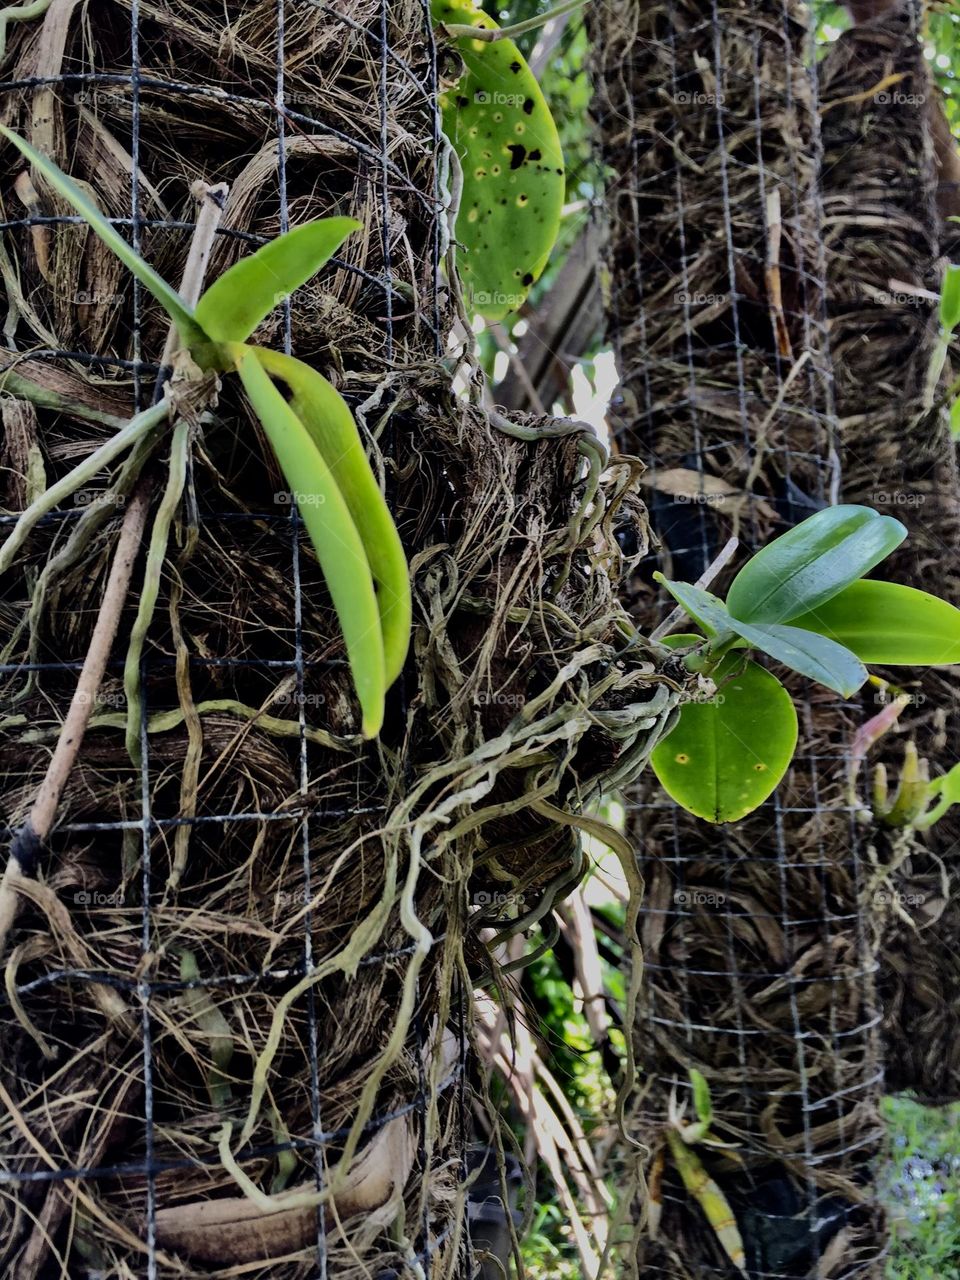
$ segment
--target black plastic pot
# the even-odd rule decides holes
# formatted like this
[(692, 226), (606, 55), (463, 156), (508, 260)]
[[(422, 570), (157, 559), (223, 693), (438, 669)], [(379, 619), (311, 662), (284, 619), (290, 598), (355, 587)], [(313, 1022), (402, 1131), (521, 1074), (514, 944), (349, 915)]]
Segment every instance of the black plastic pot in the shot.
[(471, 1242), (480, 1262), (479, 1280), (501, 1280), (512, 1275), (510, 1222), (518, 1226), (523, 1216), (516, 1206), (519, 1190), (523, 1180), (519, 1161), (509, 1153), (505, 1157), (505, 1178), (509, 1202), (504, 1204), (500, 1174), (497, 1168), (497, 1152), (490, 1147), (473, 1148), (467, 1152), (467, 1165), (469, 1173), (480, 1172), (468, 1193), (468, 1220)]

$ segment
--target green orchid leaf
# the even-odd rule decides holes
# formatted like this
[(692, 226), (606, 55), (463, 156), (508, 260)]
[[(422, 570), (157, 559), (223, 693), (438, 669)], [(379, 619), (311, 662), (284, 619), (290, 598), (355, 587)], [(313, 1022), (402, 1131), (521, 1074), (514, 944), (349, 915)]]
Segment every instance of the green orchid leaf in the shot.
[(898, 546), (908, 534), (901, 522), (862, 506), (845, 505), (823, 509), (764, 547), (739, 571), (727, 595), (727, 606), (732, 616), (750, 623), (781, 623), (813, 610), (872, 569)]
[(845, 646), (864, 663), (891, 666), (942, 666), (960, 663), (960, 609), (939, 598), (915, 588), (876, 580), (862, 580), (852, 584), (809, 613), (793, 618), (790, 625), (826, 636)]
[(196, 320), (215, 341), (245, 342), (264, 318), (291, 294), (319, 271), (351, 233), (361, 228), (361, 223), (349, 217), (330, 217), (311, 221), (295, 228), (264, 245), (251, 255), (240, 260), (210, 285), (198, 302), (195, 313)]
[(735, 822), (757, 807), (773, 792), (792, 759), (798, 735), (797, 717), (791, 698), (774, 675), (749, 660), (739, 669), (744, 660), (737, 655), (727, 655), (716, 672), (717, 695), (709, 701), (684, 703), (675, 727), (650, 755), (654, 772), (668, 794), (686, 810), (712, 823)]
[(0, 135), (8, 140), (40, 171), (50, 184), (75, 210), (161, 305), (176, 327), (181, 339), (195, 356), (202, 356), (211, 345), (210, 339), (178, 292), (144, 261), (103, 215), (86, 193), (51, 160), (36, 150), (32, 145), (8, 128), (0, 124)]
[(654, 579), (662, 584), (684, 610), (710, 639), (722, 638), (733, 634), (733, 630), (726, 606), (720, 599), (703, 589), (688, 583), (669, 580), (659, 571), (654, 573)]
[(745, 623), (732, 617), (729, 622), (733, 630), (753, 648), (758, 649), (785, 665), (847, 698), (857, 691), (869, 676), (859, 659), (848, 649), (830, 638), (794, 626)]
[(706, 1079), (698, 1069), (691, 1067), (688, 1072), (692, 1090), (694, 1109), (700, 1123), (703, 1127), (704, 1136), (709, 1131), (713, 1118), (713, 1111), (712, 1100), (709, 1085)]
[(951, 434), (954, 439), (960, 437), (960, 395), (952, 403), (950, 407), (950, 428)]
[(410, 577), (403, 547), (388, 507), (367, 458), (352, 413), (340, 394), (320, 373), (293, 357), (256, 347), (256, 355), (262, 366), (272, 375), (285, 381), (292, 395), (291, 406), (323, 456), (342, 495), (362, 541), (377, 588), (383, 638), (386, 678), (388, 688), (402, 671), (409, 647), (412, 615)]
[(944, 274), (939, 310), (939, 318), (942, 329), (949, 335), (960, 323), (960, 265), (948, 264)]
[(855, 655), (843, 646), (825, 636), (793, 626), (747, 623), (731, 615), (721, 601), (710, 593), (687, 583), (669, 581), (658, 573), (653, 576), (662, 583), (684, 609), (714, 642), (725, 645), (736, 636), (750, 647), (761, 650), (786, 665), (846, 697), (851, 696), (867, 678), (866, 669)]
[(667, 648), (673, 650), (696, 647), (704, 644), (704, 636), (696, 633), (673, 633), (668, 635), (661, 637), (658, 643)]
[[(458, 84), (441, 96), (444, 132), (460, 159), (463, 183), (455, 234), (461, 249), (456, 263), (471, 309), (492, 322), (518, 309), (546, 266), (557, 237), (565, 191), (564, 162), (558, 131), (541, 89), (515, 44), (509, 38), (489, 43), (462, 36), (455, 44), (467, 70)], [(432, 0), (434, 21), (494, 29), (497, 25), (471, 0)]]
[(960, 802), (960, 764), (956, 764), (945, 774), (931, 780), (928, 786), (928, 795), (933, 796), (939, 796), (946, 803), (945, 808)]
[(373, 580), (363, 543), (331, 471), (303, 423), (278, 390), (259, 361), (260, 352), (236, 343), (229, 348), (246, 392), (298, 504), (302, 518), (312, 542), (340, 623), (353, 679), (363, 714), (363, 735), (375, 737), (382, 727), (386, 686), (383, 645), (379, 612)]
[(937, 799), (937, 803), (932, 806), (915, 825), (921, 829), (926, 829), (936, 824), (955, 804), (960, 803), (960, 762), (944, 774), (930, 781), (927, 786), (927, 799)]

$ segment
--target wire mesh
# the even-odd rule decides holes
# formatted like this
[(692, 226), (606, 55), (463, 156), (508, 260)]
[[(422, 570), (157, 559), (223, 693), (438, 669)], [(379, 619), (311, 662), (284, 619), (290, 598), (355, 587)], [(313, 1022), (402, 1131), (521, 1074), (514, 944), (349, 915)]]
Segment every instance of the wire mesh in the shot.
[[(648, 464), (651, 521), (664, 546), (636, 583), (635, 612), (647, 629), (663, 614), (651, 570), (692, 583), (706, 571), (732, 531), (746, 552), (838, 498), (898, 508), (911, 532), (914, 559), (894, 562), (894, 574), (944, 593), (929, 573), (933, 558), (955, 562), (953, 456), (937, 414), (925, 418), (918, 438), (918, 378), (928, 367), (939, 266), (927, 123), (906, 101), (931, 92), (910, 14), (900, 13), (879, 29), (845, 35), (821, 60), (805, 6), (782, 0), (745, 7), (667, 0), (649, 7), (609, 3), (594, 20), (596, 115), (610, 177), (610, 323), (621, 379), (612, 422), (619, 445)], [(733, 1154), (698, 1148), (735, 1214), (752, 1276), (881, 1274), (887, 1236), (870, 1184), (882, 1137), (876, 1106), (883, 1084), (877, 978), (884, 929), (888, 945), (904, 931), (890, 920), (896, 860), (847, 783), (851, 734), (878, 706), (868, 696), (860, 707), (792, 681), (800, 716), (800, 749), (785, 780), (760, 811), (730, 827), (711, 827), (677, 811), (647, 774), (628, 800), (628, 817), (646, 880), (643, 935), (645, 984), (634, 1038), (647, 1077), (636, 1117), (637, 1134), (653, 1151), (653, 1190), (662, 1175), (662, 1216), (656, 1238), (643, 1230), (638, 1248), (642, 1273), (684, 1276), (737, 1273), (730, 1251), (687, 1192), (664, 1147), (672, 1094), (691, 1112), (689, 1068), (702, 1070), (712, 1090), (715, 1137), (734, 1144)], [(905, 74), (903, 100), (882, 93), (883, 76)], [(909, 280), (910, 298), (889, 298), (891, 277)], [(914, 717), (912, 728), (933, 745), (932, 721)], [(945, 715), (953, 695), (940, 688), (934, 700)], [(711, 584), (722, 596), (732, 569)]]
[[(12, 1222), (4, 1259), (20, 1276), (90, 1266), (105, 1274), (178, 1274), (168, 1206), (232, 1188), (210, 1135), (219, 1119), (210, 1057), (182, 1029), (212, 1018), (205, 992), (227, 1018), (244, 1081), (284, 998), (299, 991), (267, 1094), (274, 1107), (236, 1158), (260, 1183), (288, 1179), (282, 1156), (296, 1152), (323, 1190), (379, 1046), (413, 974), (411, 1034), (384, 1080), (362, 1139), (412, 1118), (419, 1191), (407, 1193), (408, 1242), (388, 1242), (374, 1212), (353, 1236), (321, 1200), (285, 1239), (296, 1259), (265, 1263), (263, 1274), (388, 1274), (402, 1265), (453, 1270), (464, 1250), (456, 1185), (465, 1169), (467, 1026), (455, 983), (455, 1016), (438, 996), (440, 960), (414, 971), (420, 949), (393, 920), (347, 980), (324, 966), (383, 882), (386, 797), (374, 782), (381, 761), (342, 749), (352, 727), (347, 677), (295, 501), (265, 483), (258, 449), (241, 436), (227, 448), (214, 415), (192, 457), (186, 541), (198, 540), (169, 577), (183, 616), (144, 652), (140, 771), (98, 737), (118, 730), (121, 662), (111, 664), (93, 741), (73, 779), (47, 856), (58, 875), (30, 901), (45, 938), (11, 960), (4, 1016), (11, 1051), (3, 1082), (10, 1144), (0, 1173)], [(407, 425), (410, 365), (434, 362), (442, 349), (436, 57), (426, 3), (365, 0), (334, 5), (268, 0), (226, 26), (211, 6), (164, 7), (99, 6), (90, 24), (99, 57), (88, 58), (85, 27), (67, 5), (10, 37), (7, 116), (92, 184), (130, 240), (174, 279), (192, 229), (188, 185), (214, 163), (232, 182), (211, 271), (310, 212), (364, 210), (364, 247), (342, 253), (320, 287), (285, 305), (267, 337), (338, 372), (363, 426), (382, 452), (401, 518), (417, 526), (401, 480), (418, 472), (393, 424)], [(841, 458), (826, 307), (816, 65), (800, 9), (769, 4), (741, 28), (713, 6), (655, 5), (650, 36), (624, 46), (615, 24), (597, 38), (616, 54), (606, 81), (617, 130), (633, 121), (616, 195), (615, 300), (624, 368), (623, 439), (653, 463), (654, 513), (678, 576), (697, 576), (732, 519), (748, 544), (837, 495)], [(840, 1240), (845, 1268), (867, 1270), (879, 1255), (877, 1221), (861, 1174), (877, 1142), (876, 941), (864, 909), (864, 844), (836, 778), (851, 714), (829, 699), (805, 702), (805, 742), (790, 783), (751, 829), (720, 837), (683, 822), (648, 790), (639, 797), (650, 885), (647, 913), (648, 998), (639, 1048), (655, 1082), (641, 1123), (655, 1133), (690, 1061), (727, 1070), (714, 1102), (748, 1162), (755, 1243), (801, 1219), (796, 1250), (830, 1274)], [(89, 435), (104, 438), (110, 421), (148, 403), (158, 376), (164, 326), (138, 285), (128, 286), (48, 192), (19, 188), (27, 217), (5, 217), (8, 364), (98, 413)], [(14, 836), (89, 637), (109, 554), (97, 497), (44, 521), (40, 550), (65, 551), (82, 525), (95, 552), (59, 586), (60, 616), (51, 632), (21, 618), (29, 591), (15, 583), (4, 611), (12, 637), (3, 658), (7, 837)], [(58, 467), (90, 448), (56, 416), (4, 405), (29, 458), (39, 428)], [(190, 636), (188, 704), (205, 705), (201, 787), (192, 798), (174, 784), (195, 747), (184, 702), (183, 633)], [(242, 1229), (209, 1237), (207, 1263), (257, 1265), (232, 1253)], [(83, 285), (71, 298), (42, 297), (59, 271)], [(701, 1223), (702, 1271), (726, 1265)], [(778, 279), (782, 305), (771, 313), (755, 281)], [(386, 746), (400, 757), (393, 781), (410, 774), (399, 730)], [(755, 1274), (792, 1274), (779, 1265), (752, 1254)], [(411, 712), (402, 689), (390, 709), (395, 727)], [(190, 856), (173, 890), (168, 876), (185, 847)], [(188, 940), (201, 976), (183, 976)], [(735, 479), (732, 495), (707, 484), (707, 478)], [(671, 1212), (690, 1215), (668, 1180)], [(296, 716), (264, 717), (280, 702)], [(655, 1254), (649, 1266), (685, 1270)], [(68, 1202), (59, 1187), (84, 1184)]]
[[(420, 974), (411, 1029), (358, 1134), (352, 1121), (373, 1055), (393, 1025), (406, 970), (417, 950), (392, 918), (352, 966), (333, 964), (385, 876), (377, 832), (389, 802), (370, 751), (356, 752), (347, 673), (296, 502), (266, 470), (250, 426), (226, 446), (221, 423), (244, 414), (225, 386), (219, 411), (196, 426), (179, 547), (160, 595), (172, 618), (143, 649), (139, 770), (117, 750), (116, 732), (125, 715), (122, 656), (110, 662), (92, 727), (42, 863), (56, 871), (24, 911), (34, 941), (16, 948), (4, 1003), (4, 1274), (182, 1275), (178, 1256), (266, 1275), (432, 1274), (437, 1255), (463, 1251), (456, 1184), (464, 1168), (466, 1028), (439, 1044), (436, 969)], [(128, 5), (58, 6), (9, 32), (3, 116), (88, 185), (135, 248), (176, 281), (194, 225), (189, 188), (196, 178), (230, 183), (208, 275), (305, 217), (341, 212), (364, 217), (366, 242), (344, 247), (320, 283), (285, 301), (263, 340), (334, 369), (396, 488), (394, 415), (403, 413), (405, 369), (438, 358), (443, 342), (436, 52), (427, 2), (269, 0), (224, 14), (213, 5), (163, 8), (133, 0)], [(127, 417), (163, 393), (163, 323), (138, 281), (128, 282), (35, 176), (24, 217), (4, 215), (7, 366), (102, 412)], [(69, 555), (45, 597), (61, 610), (53, 622), (21, 619), (37, 570), (11, 583), (4, 609), (11, 637), (3, 656), (5, 842), (15, 838), (90, 637), (123, 491), (90, 491), (40, 524), (42, 549), (60, 552), (83, 525), (88, 559)], [(187, 1222), (199, 1204), (240, 1190), (225, 1174), (216, 1139), (224, 1116), (240, 1121), (238, 1089), (268, 1047), (278, 1052), (260, 1119), (234, 1152), (241, 1170), (267, 1185), (323, 1191), (343, 1146), (399, 1131), (407, 1136), (369, 1169), (396, 1201), (409, 1181), (405, 1244), (390, 1239), (380, 1201), (333, 1194), (252, 1235), (240, 1207), (223, 1223)], [(60, 466), (90, 449), (73, 420), (4, 401), (5, 427), (17, 416), (30, 453), (40, 433)], [(395, 748), (409, 709), (401, 688), (389, 709)], [(216, 1066), (216, 1035), (231, 1041), (232, 1059)], [(147, 460), (142, 475), (159, 490), (163, 472)]]
[[(960, 603), (956, 558), (960, 532), (960, 498), (954, 449), (928, 376), (936, 345), (942, 260), (952, 231), (938, 211), (940, 162), (933, 153), (940, 105), (916, 29), (917, 15), (905, 10), (877, 26), (854, 29), (823, 61), (824, 141), (824, 222), (830, 259), (831, 326), (844, 475), (843, 496), (895, 514), (908, 527), (909, 539), (883, 568), (884, 575)], [(881, 882), (873, 869), (871, 900), (881, 937), (879, 978), (888, 1088), (941, 1102), (957, 1096), (959, 1046), (951, 1003), (932, 994), (954, 986), (956, 818), (950, 813), (920, 841), (871, 833), (877, 862), (892, 872)], [(952, 668), (923, 672), (886, 671), (891, 688), (864, 698), (865, 707), (877, 713), (898, 691), (907, 703), (900, 717), (901, 739), (881, 743), (877, 754), (893, 779), (900, 776), (903, 737), (912, 739), (934, 774), (949, 768), (958, 755), (956, 677)], [(876, 91), (867, 108), (847, 98), (889, 74), (899, 77), (893, 92)], [(882, 371), (896, 369), (894, 384)]]
[[(215, 387), (179, 362), (169, 388), (190, 415), (172, 434), (151, 435), (114, 466), (106, 484), (35, 528), (9, 575), (0, 762), (7, 784), (3, 819), (25, 858), (24, 825), (103, 602), (118, 513), (152, 495), (149, 547), (123, 620), (89, 726), (62, 795), (59, 824), (16, 886), (20, 910), (3, 1017), (5, 1256), (20, 1276), (52, 1269), (158, 1276), (219, 1267), (273, 1275), (458, 1275), (473, 1272), (463, 1177), (486, 1167), (465, 1144), (473, 1131), (500, 1144), (496, 1101), (476, 1061), (471, 985), (492, 981), (485, 928), (505, 938), (538, 924), (585, 871), (582, 812), (617, 779), (635, 775), (670, 719), (677, 695), (631, 632), (618, 593), (628, 560), (609, 532), (615, 515), (644, 546), (648, 528), (629, 468), (605, 477), (595, 435), (577, 422), (488, 414), (476, 395), (458, 400), (443, 362), (457, 287), (438, 278), (456, 189), (437, 120), (437, 53), (422, 2), (261, 3), (223, 17), (212, 5), (141, 5), (97, 21), (58, 5), (11, 37), (6, 118), (83, 183), (165, 278), (181, 278), (197, 177), (228, 182), (208, 277), (253, 245), (320, 213), (353, 214), (362, 224), (323, 273), (262, 324), (256, 339), (319, 365), (347, 398), (408, 550), (415, 622), (409, 687), (391, 689), (379, 741), (362, 744), (348, 668), (318, 564), (305, 545), (300, 495), (285, 491), (232, 377)], [(13, 163), (3, 181), (9, 348), (3, 398), (13, 512), (66, 471), (151, 399), (166, 338), (165, 320), (51, 190)], [(141, 658), (134, 645), (145, 600), (152, 624)], [(177, 508), (171, 539), (159, 518)]]

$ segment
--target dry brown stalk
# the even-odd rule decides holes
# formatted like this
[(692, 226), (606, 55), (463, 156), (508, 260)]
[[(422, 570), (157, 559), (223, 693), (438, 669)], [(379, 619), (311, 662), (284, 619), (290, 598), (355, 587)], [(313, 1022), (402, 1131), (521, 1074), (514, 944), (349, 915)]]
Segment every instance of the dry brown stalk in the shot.
[[(27, 819), (14, 838), (0, 885), (0, 955), (16, 917), (19, 903), (18, 882), (34, 876), (40, 854), (56, 820), (58, 806), (81, 749), (115, 639), (148, 516), (152, 486), (151, 478), (145, 474), (139, 481), (124, 513), (115, 553), (98, 618), (78, 682), (52, 756)], [(225, 183), (213, 187), (198, 181), (191, 192), (201, 206), (179, 292), (192, 307), (199, 298), (227, 192)], [(161, 363), (166, 369), (173, 361), (177, 345), (177, 331), (171, 323)]]

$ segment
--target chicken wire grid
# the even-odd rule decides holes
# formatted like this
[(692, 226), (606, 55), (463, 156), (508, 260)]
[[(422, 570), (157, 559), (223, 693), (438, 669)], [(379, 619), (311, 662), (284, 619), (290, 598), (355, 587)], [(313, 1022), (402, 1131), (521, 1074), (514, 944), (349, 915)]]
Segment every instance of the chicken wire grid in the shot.
[[(384, 856), (376, 840), (389, 803), (371, 750), (359, 751), (346, 663), (330, 655), (337, 629), (305, 541), (296, 495), (285, 492), (252, 430), (226, 444), (222, 420), (243, 410), (226, 385), (218, 409), (195, 423), (176, 552), (159, 594), (158, 619), (138, 666), (143, 697), (139, 769), (123, 753), (123, 656), (109, 661), (85, 747), (62, 800), (60, 821), (38, 856), (47, 879), (21, 908), (19, 923), (38, 926), (13, 948), (3, 1006), (2, 1273), (13, 1276), (244, 1274), (430, 1276), (445, 1250), (473, 1265), (461, 1229), (466, 1031), (456, 985), (450, 1010), (437, 1000), (435, 967), (423, 968), (410, 1027), (359, 1129), (354, 1119), (382, 1042), (396, 1022), (406, 966), (415, 948), (393, 917), (344, 973), (328, 965), (382, 885)], [(226, 16), (214, 5), (95, 4), (83, 10), (55, 2), (44, 15), (7, 27), (2, 117), (83, 182), (136, 249), (176, 284), (196, 222), (193, 183), (227, 182), (207, 281), (237, 257), (306, 217), (350, 212), (365, 223), (319, 280), (286, 301), (257, 337), (332, 369), (394, 490), (399, 463), (394, 423), (412, 410), (406, 371), (437, 360), (442, 348), (436, 51), (427, 0), (242, 4)], [(31, 178), (7, 151), (3, 189), (6, 369), (62, 396), (78, 412), (69, 419), (16, 396), (4, 400), (10, 510), (26, 505), (23, 463), (45, 451), (61, 469), (162, 393), (164, 318), (35, 172)], [(44, 599), (59, 612), (26, 619), (35, 559), (5, 596), (3, 682), (4, 845), (17, 839), (91, 636), (118, 518), (140, 479), (158, 496), (163, 468), (144, 458), (41, 521), (35, 543), (61, 557)], [(269, 1227), (254, 1226), (216, 1144), (224, 1117), (234, 1118), (233, 1154), (242, 1171), (267, 1189), (324, 1188), (344, 1147), (359, 1153), (333, 1197), (280, 1213)], [(237, 1143), (253, 1062), (268, 1049), (277, 1055), (257, 1125)], [(399, 752), (409, 704), (402, 687), (391, 695), (384, 752)], [(204, 1216), (210, 1204), (233, 1185), (232, 1207), (222, 1222)], [(423, 1198), (406, 1188), (414, 1166), (422, 1172)], [(128, 638), (134, 610), (126, 607), (119, 636)], [(392, 1241), (385, 1232), (400, 1211), (403, 1229)], [(401, 522), (417, 522), (397, 494)]]
[[(921, 412), (921, 389), (933, 339), (940, 264), (930, 144), (922, 116), (876, 88), (886, 75), (920, 102), (931, 90), (912, 14), (903, 12), (817, 48), (809, 9), (793, 0), (666, 0), (646, 7), (609, 2), (592, 22), (596, 123), (609, 177), (609, 324), (621, 381), (610, 415), (617, 445), (645, 461), (651, 522), (664, 546), (635, 582), (634, 612), (648, 630), (673, 603), (656, 593), (652, 570), (693, 583), (735, 533), (740, 553), (710, 584), (721, 596), (747, 553), (827, 504), (841, 499), (893, 510), (908, 524), (913, 548), (891, 561), (890, 575), (952, 596), (956, 545), (952, 451), (937, 415)], [(799, 748), (787, 777), (761, 809), (732, 826), (711, 826), (676, 810), (648, 773), (626, 798), (627, 820), (646, 882), (643, 921), (644, 983), (633, 1037), (644, 1081), (633, 1124), (647, 1147), (654, 1221), (638, 1228), (638, 1264), (643, 1275), (784, 1277), (882, 1274), (888, 1238), (871, 1184), (883, 1137), (876, 1108), (884, 1080), (878, 980), (886, 944), (906, 931), (889, 906), (902, 896), (889, 844), (848, 784), (851, 737), (886, 696), (871, 689), (854, 703), (789, 679), (800, 720)], [(705, 1074), (713, 1100), (713, 1136), (731, 1147), (693, 1149), (726, 1196), (742, 1240), (742, 1258), (715, 1204), (712, 1222), (685, 1187), (665, 1140), (673, 1103), (692, 1119), (691, 1067)], [(933, 679), (908, 685), (948, 712), (954, 695)], [(909, 724), (923, 746), (935, 744), (934, 718), (919, 714)], [(903, 294), (892, 297), (890, 279), (905, 281)]]

